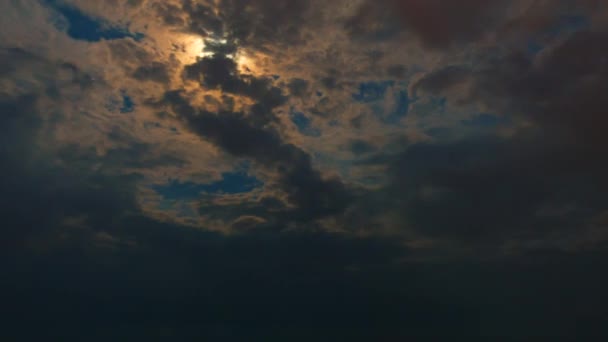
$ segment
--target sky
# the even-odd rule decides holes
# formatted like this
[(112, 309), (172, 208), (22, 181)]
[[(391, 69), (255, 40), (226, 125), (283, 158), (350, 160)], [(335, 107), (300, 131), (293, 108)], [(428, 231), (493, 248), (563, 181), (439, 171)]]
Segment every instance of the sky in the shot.
[(7, 0), (0, 2), (0, 254), (2, 306), (9, 317), (2, 319), (2, 341), (331, 341), (602, 341), (608, 339), (608, 133), (608, 2), (598, 0)]

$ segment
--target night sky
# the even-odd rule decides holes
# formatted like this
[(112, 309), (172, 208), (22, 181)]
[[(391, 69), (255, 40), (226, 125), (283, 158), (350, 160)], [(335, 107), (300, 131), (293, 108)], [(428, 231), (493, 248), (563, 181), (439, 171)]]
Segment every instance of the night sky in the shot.
[(0, 0), (0, 285), (0, 341), (608, 341), (608, 0)]

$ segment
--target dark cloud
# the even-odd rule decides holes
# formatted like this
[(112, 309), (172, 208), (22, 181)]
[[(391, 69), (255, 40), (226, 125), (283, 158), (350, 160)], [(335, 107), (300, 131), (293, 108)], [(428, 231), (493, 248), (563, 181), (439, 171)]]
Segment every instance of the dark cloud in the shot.
[(182, 12), (180, 7), (174, 4), (168, 3), (154, 3), (157, 15), (166, 25), (184, 27), (184, 20)]
[(214, 10), (213, 5), (208, 3), (189, 0), (183, 1), (183, 5), (180, 11), (181, 13), (186, 14), (188, 26), (191, 31), (205, 37), (209, 36), (213, 37), (218, 36), (222, 38), (224, 30), (224, 24), (221, 19)]
[(309, 82), (305, 80), (296, 78), (289, 81), (288, 88), (292, 96), (301, 97), (305, 96), (308, 90), (309, 86)]
[(183, 2), (182, 7), (179, 11), (173, 6), (159, 6), (158, 15), (167, 23), (173, 25), (180, 25), (184, 16), (189, 30), (204, 37), (217, 38), (224, 38), (250, 48), (262, 50), (269, 44), (298, 44), (303, 42), (302, 28), (315, 18), (307, 15), (311, 8), (311, 0), (297, 0), (293, 1), (281, 0), (257, 0), (253, 1), (235, 0), (221, 0), (215, 5), (208, 3), (188, 0)]
[[(310, 315), (324, 301), (337, 295), (343, 298), (326, 308), (330, 310), (322, 320), (349, 313), (339, 328), (331, 333), (337, 337), (349, 334), (351, 320), (362, 314), (371, 318), (374, 311), (381, 308), (372, 294), (362, 300), (366, 286), (349, 286), (367, 278), (353, 273), (349, 268), (360, 270), (388, 262), (404, 253), (403, 247), (390, 240), (362, 239), (322, 233), (256, 233), (231, 237), (153, 220), (140, 215), (135, 198), (135, 176), (104, 175), (99, 163), (122, 163), (127, 159), (139, 159), (148, 152), (142, 147), (129, 151), (110, 152), (110, 157), (100, 158), (92, 151), (80, 151), (74, 146), (54, 157), (62, 161), (59, 166), (42, 156), (34, 138), (42, 127), (35, 95), (21, 98), (4, 98), (0, 101), (1, 139), (0, 159), (5, 167), (0, 170), (0, 213), (2, 217), (2, 245), (0, 262), (5, 276), (0, 291), (9, 297), (4, 307), (12, 313), (8, 325), (13, 328), (2, 330), (2, 338), (25, 340), (51, 335), (67, 340), (84, 338), (99, 340), (136, 336), (163, 337), (183, 339), (218, 338), (225, 340), (256, 339), (272, 336), (289, 338), (318, 320)], [(289, 312), (296, 315), (289, 328), (274, 332), (267, 323), (279, 319)], [(265, 317), (245, 330), (235, 329), (238, 320)], [(252, 229), (252, 217), (235, 220), (235, 228), (245, 231)], [(266, 209), (280, 209), (280, 202), (269, 198), (259, 202)], [(160, 318), (164, 321), (158, 329), (149, 327), (149, 322)], [(373, 336), (375, 332), (362, 329), (357, 332)], [(221, 208), (213, 208), (212, 214), (219, 215)], [(130, 321), (127, 329), (118, 322)], [(118, 317), (112, 308), (121, 307)], [(37, 329), (27, 329), (28, 324), (35, 324)], [(205, 321), (205, 327), (200, 328), (200, 319)], [(240, 317), (229, 313), (234, 309)]]
[(129, 40), (124, 40), (114, 40), (109, 42), (108, 45), (111, 53), (114, 58), (119, 61), (129, 61), (137, 65), (146, 67), (150, 64), (154, 65), (153, 59), (153, 55), (136, 42)]
[(3, 220), (3, 229), (2, 250), (6, 253), (23, 248), (30, 239), (58, 228), (66, 218), (84, 215), (94, 226), (110, 229), (107, 225), (116, 217), (127, 210), (137, 208), (131, 193), (134, 179), (129, 176), (107, 176), (95, 172), (92, 165), (76, 159), (78, 165), (65, 159), (61, 160), (64, 166), (56, 165), (56, 160), (44, 155), (38, 139), (42, 122), (37, 109), (37, 96), (31, 96), (5, 99), (0, 102), (0, 119), (2, 123), (0, 158), (5, 166), (0, 173), (0, 209)]
[(430, 145), (412, 145), (392, 168), (393, 179), (389, 190), (396, 199), (405, 220), (406, 217), (410, 225), (425, 235), (445, 237), (452, 239), (486, 239), (502, 241), (507, 235), (518, 234), (531, 226), (535, 214), (543, 200), (550, 198), (551, 190), (560, 182), (555, 179), (546, 179), (543, 169), (550, 165), (543, 165), (543, 151), (532, 152), (518, 149), (510, 143), (492, 139), (459, 143)]
[(607, 104), (603, 94), (607, 89), (608, 71), (606, 70), (608, 50), (602, 43), (608, 36), (606, 32), (581, 31), (572, 35), (557, 45), (544, 51), (537, 65), (522, 55), (516, 54), (500, 59), (491, 61), (478, 73), (476, 94), (492, 103), (497, 103), (499, 98), (504, 96), (513, 99), (511, 106), (519, 109), (526, 118), (535, 122), (553, 135), (552, 139), (558, 140), (567, 139), (568, 143), (593, 149), (605, 140), (603, 132), (606, 125), (605, 109)]
[[(0, 161), (4, 166), (0, 172), (0, 213), (3, 219), (2, 230), (2, 254), (26, 250), (34, 241), (41, 240), (49, 246), (62, 238), (69, 241), (73, 234), (79, 239), (93, 239), (100, 232), (114, 233), (114, 222), (128, 213), (138, 212), (138, 205), (135, 197), (138, 175), (124, 172), (125, 168), (144, 169), (162, 165), (179, 165), (184, 163), (179, 158), (156, 153), (151, 145), (133, 143), (124, 148), (109, 148), (105, 156), (101, 156), (93, 149), (73, 145), (56, 147), (51, 130), (66, 119), (62, 112), (45, 108), (49, 103), (60, 104), (65, 100), (65, 92), (79, 90), (81, 95), (91, 91), (93, 84), (91, 77), (74, 64), (60, 61), (52, 61), (23, 50), (4, 50), (7, 54), (21, 57), (7, 59), (13, 74), (7, 75), (6, 81), (19, 82), (24, 70), (37, 76), (36, 71), (41, 70), (51, 75), (61, 75), (61, 77), (39, 78), (35, 87), (29, 87), (29, 92), (19, 95), (0, 93)], [(88, 230), (68, 231), (72, 219), (81, 222)]]
[(442, 93), (450, 88), (466, 81), (471, 72), (468, 68), (461, 66), (448, 66), (438, 70), (436, 70), (426, 75), (415, 83), (412, 87), (412, 93), (415, 94), (419, 91), (428, 92), (438, 94)]
[(157, 82), (163, 84), (168, 84), (170, 80), (169, 71), (166, 65), (162, 63), (158, 62), (154, 62), (148, 65), (140, 66), (134, 71), (132, 76), (137, 80), (146, 81), (150, 81)]
[[(455, 240), (477, 241), (501, 243), (509, 239), (542, 240), (557, 236), (575, 236), (588, 229), (591, 220), (606, 210), (608, 183), (604, 175), (608, 172), (608, 160), (600, 147), (606, 145), (606, 97), (601, 95), (607, 91), (608, 77), (606, 66), (607, 51), (603, 42), (607, 37), (605, 32), (580, 31), (544, 51), (535, 62), (533, 57), (517, 51), (502, 54), (487, 50), (473, 69), (451, 66), (431, 73), (413, 86), (436, 95), (465, 78), (473, 85), (467, 99), (472, 103), (479, 103), (499, 112), (511, 112), (511, 120), (528, 122), (529, 127), (505, 138), (488, 135), (462, 141), (409, 145), (405, 151), (392, 165), (392, 181), (387, 191), (407, 224), (425, 235), (440, 236)], [(543, 214), (548, 207), (570, 207), (568, 210)]]
[(237, 0), (224, 0), (218, 5), (229, 37), (237, 41), (241, 44), (255, 48), (262, 48), (266, 43), (291, 44), (297, 44), (303, 41), (301, 29), (305, 24), (309, 24), (313, 17), (306, 15), (311, 9), (311, 0), (257, 0), (253, 1)]
[(350, 200), (349, 189), (338, 179), (324, 179), (318, 171), (314, 170), (310, 156), (300, 148), (283, 141), (279, 133), (268, 124), (279, 123), (273, 110), (286, 102), (286, 98), (280, 89), (272, 85), (272, 80), (239, 73), (235, 61), (224, 54), (217, 53), (212, 56), (202, 58), (194, 64), (187, 66), (185, 70), (186, 77), (199, 81), (202, 86), (210, 88), (218, 88), (227, 93), (246, 96), (257, 102), (251, 108), (249, 113), (241, 113), (226, 111), (215, 113), (199, 110), (190, 105), (181, 92), (177, 91), (167, 93), (163, 101), (171, 105), (176, 113), (183, 119), (191, 130), (234, 156), (252, 159), (261, 165), (268, 166), (278, 169), (281, 175), (280, 180), (283, 190), (287, 192), (289, 201), (298, 206), (299, 213), (289, 213), (289, 220), (307, 221), (338, 213), (346, 208)]
[[(454, 338), (477, 341), (508, 336), (516, 339), (534, 336), (558, 341), (582, 338), (591, 340), (606, 336), (603, 314), (606, 297), (603, 290), (608, 283), (603, 270), (606, 266), (605, 255), (588, 253), (574, 258), (569, 254), (536, 254), (532, 263), (520, 259), (483, 262), (458, 261), (432, 264), (397, 264), (390, 261), (405, 255), (403, 247), (386, 240), (356, 239), (330, 234), (262, 234), (227, 237), (137, 218), (123, 221), (126, 232), (139, 236), (139, 248), (109, 251), (101, 249), (92, 254), (74, 247), (16, 261), (2, 260), (7, 279), (2, 282), (1, 289), (11, 294), (3, 305), (11, 311), (3, 337), (25, 340), (51, 335), (67, 340), (84, 339), (99, 341), (130, 336), (187, 340), (210, 339), (229, 341), (252, 340), (285, 340), (304, 341), (320, 336), (325, 340), (445, 339)], [(584, 318), (580, 322), (572, 319), (573, 315)], [(37, 329), (26, 329), (33, 322)], [(547, 306), (561, 309), (547, 311)]]
[[(138, 235), (138, 247), (113, 250), (96, 249), (87, 251), (75, 246), (13, 262), (1, 260), (11, 279), (1, 285), (2, 293), (11, 293), (11, 301), (4, 307), (13, 311), (11, 322), (16, 329), (4, 330), (2, 334), (11, 338), (28, 339), (38, 334), (51, 334), (66, 339), (89, 337), (96, 340), (131, 335), (185, 339), (209, 338), (227, 340), (262, 339), (266, 336), (299, 337), (307, 325), (348, 314), (331, 334), (337, 337), (347, 334), (352, 319), (360, 319), (351, 310), (370, 318), (381, 305), (375, 304), (374, 295), (350, 303), (365, 292), (365, 286), (349, 286), (365, 278), (349, 271), (348, 267), (364, 269), (401, 255), (403, 249), (389, 241), (352, 239), (331, 234), (258, 234), (230, 238), (144, 219), (137, 217), (118, 222), (126, 233)], [(325, 299), (332, 301), (322, 320), (311, 314)], [(24, 316), (31, 310), (29, 316), (37, 325), (36, 332), (23, 328)], [(80, 324), (85, 308), (98, 308), (86, 323)], [(106, 309), (116, 305), (122, 308), (119, 314), (106, 314)], [(277, 330), (270, 327), (280, 320), (289, 326)], [(149, 327), (149, 321), (164, 320), (157, 329)], [(120, 328), (119, 321), (130, 321), (127, 328)], [(70, 325), (59, 322), (55, 318), (70, 319)], [(45, 285), (35, 290), (35, 284), (41, 281)], [(312, 328), (306, 335), (317, 334), (316, 328)], [(103, 331), (90, 337), (90, 330)], [(358, 333), (375, 334), (362, 328)], [(206, 321), (204, 327), (200, 327), (200, 320)], [(241, 324), (252, 319), (257, 322)], [(283, 317), (290, 312), (291, 318)]]
[(401, 32), (407, 32), (416, 36), (425, 47), (443, 49), (458, 45), (476, 42), (484, 38), (497, 37), (505, 42), (513, 40), (530, 43), (532, 38), (544, 41), (558, 34), (583, 26), (588, 22), (590, 13), (601, 11), (602, 7), (597, 1), (567, 0), (556, 3), (547, 1), (512, 1), (498, 0), (494, 1), (472, 0), (465, 0), (457, 2), (446, 0), (382, 0), (380, 1), (365, 1), (361, 3), (355, 15), (345, 21), (344, 28), (354, 38), (370, 41), (386, 40), (396, 38)]
[[(331, 328), (336, 338), (351, 334), (351, 319), (372, 318), (375, 311), (383, 307), (363, 285), (350, 286), (368, 278), (349, 271), (376, 267), (402, 255), (404, 248), (393, 240), (363, 239), (323, 233), (265, 233), (255, 229), (249, 234), (230, 237), (145, 218), (139, 212), (135, 197), (135, 176), (103, 175), (107, 168), (99, 168), (98, 163), (133, 163), (150, 152), (143, 146), (115, 151), (102, 158), (93, 152), (71, 147), (53, 158), (62, 160), (61, 167), (41, 155), (35, 139), (42, 126), (35, 95), (17, 98), (3, 98), (0, 102), (0, 160), (4, 166), (0, 172), (0, 213), (2, 217), (2, 245), (0, 262), (5, 276), (0, 291), (11, 298), (3, 306), (12, 313), (8, 325), (13, 328), (2, 330), (2, 338), (25, 340), (51, 335), (65, 340), (82, 339), (100, 340), (136, 336), (162, 337), (184, 339), (210, 338), (226, 340), (259, 339), (265, 336), (289, 337), (299, 335), (306, 326), (347, 314), (337, 329)], [(311, 318), (323, 301), (338, 295), (340, 299), (328, 307), (323, 319)], [(252, 217), (235, 220), (235, 228), (245, 232), (259, 226)], [(269, 210), (282, 210), (282, 202), (267, 197), (259, 202), (265, 213)], [(270, 321), (284, 320), (288, 312), (292, 312), (288, 328), (272, 331)], [(241, 320), (261, 319), (243, 331)], [(163, 318), (158, 329), (149, 327), (149, 322)], [(221, 215), (222, 207), (210, 208), (213, 215)], [(374, 336), (374, 331), (362, 329), (356, 333)], [(238, 215), (245, 215), (248, 210), (240, 209)], [(118, 317), (113, 308), (121, 307)], [(37, 329), (26, 329), (31, 324), (35, 324)], [(270, 156), (269, 161), (284, 157)], [(200, 319), (205, 321), (205, 327), (200, 327)], [(119, 323), (129, 321), (128, 328)], [(395, 322), (385, 327), (397, 327)], [(252, 214), (260, 210), (252, 207)]]
[(350, 150), (356, 155), (362, 155), (367, 154), (369, 153), (374, 152), (378, 149), (375, 146), (366, 141), (362, 140), (353, 140), (350, 145)]
[(408, 69), (405, 66), (401, 65), (391, 65), (386, 69), (386, 73), (387, 77), (399, 79), (405, 77)]
[[(25, 96), (37, 96), (42, 94), (53, 97), (59, 97), (62, 89), (74, 87), (84, 90), (90, 89), (93, 83), (93, 77), (88, 73), (82, 70), (74, 63), (62, 61), (51, 61), (36, 53), (19, 48), (4, 48), (0, 47), (0, 61), (2, 65), (0, 68), (0, 76), (3, 76), (5, 81), (19, 84), (19, 77), (24, 77), (23, 74), (29, 74), (32, 82), (30, 89), (24, 86)], [(0, 94), (8, 99), (15, 97), (9, 86), (4, 89), (0, 89)], [(52, 75), (50, 78), (44, 77), (48, 75)]]
[(432, 47), (447, 47), (453, 43), (474, 41), (485, 33), (491, 30), (500, 23), (506, 1), (465, 0), (456, 2), (447, 0), (385, 0), (381, 1), (366, 1), (361, 4), (356, 15), (348, 20), (345, 25), (346, 30), (353, 36), (369, 39), (385, 39), (392, 38), (404, 29), (416, 35), (425, 45)]
[[(298, 147), (284, 142), (278, 133), (273, 128), (260, 126), (255, 117), (251, 119), (243, 113), (229, 112), (212, 113), (193, 108), (180, 91), (166, 93), (163, 102), (171, 105), (173, 109), (185, 122), (192, 131), (215, 144), (227, 152), (237, 157), (252, 159), (260, 165), (277, 169), (281, 174), (279, 182), (288, 195), (290, 202), (298, 206), (297, 212), (290, 212), (284, 218), (291, 220), (306, 221), (313, 220), (327, 215), (336, 214), (345, 209), (350, 200), (350, 195), (348, 190), (342, 182), (336, 179), (324, 179), (318, 171), (314, 170), (309, 155)], [(255, 109), (260, 107), (254, 107), (252, 115), (256, 116)], [(272, 113), (262, 113), (268, 115)]]
[(327, 77), (323, 77), (320, 81), (323, 86), (327, 89), (333, 89), (337, 87), (338, 85), (338, 81), (336, 77), (332, 76), (328, 76)]
[(240, 74), (235, 61), (224, 54), (217, 53), (212, 56), (199, 59), (196, 63), (186, 66), (185, 71), (186, 77), (193, 80), (199, 81), (202, 86), (214, 89), (218, 88), (227, 93), (246, 96), (256, 101), (256, 105), (252, 109), (252, 115), (254, 120), (262, 121), (264, 123), (274, 120), (271, 111), (276, 107), (284, 103), (286, 99), (280, 88), (272, 86), (272, 79)]
[(4, 47), (0, 49), (0, 76), (6, 76), (17, 70), (15, 66), (15, 61), (19, 61), (19, 63), (23, 65), (28, 63), (33, 62), (41, 61), (41, 58), (29, 52), (19, 48), (15, 47)]

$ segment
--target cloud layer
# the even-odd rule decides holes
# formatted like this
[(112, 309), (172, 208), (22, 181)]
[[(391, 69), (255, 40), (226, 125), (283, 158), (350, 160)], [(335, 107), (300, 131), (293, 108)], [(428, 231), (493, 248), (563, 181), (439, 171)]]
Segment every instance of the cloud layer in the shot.
[[(16, 328), (32, 313), (42, 328), (59, 339), (111, 339), (142, 336), (172, 339), (259, 340), (379, 340), (444, 336), (473, 339), (598, 337), (605, 333), (606, 277), (602, 276), (608, 238), (607, 92), (608, 85), (608, 6), (601, 1), (363, 0), (253, 0), (116, 0), (101, 2), (82, 0), (28, 0), (0, 3), (0, 171), (1, 260), (9, 279), (0, 289), (10, 295)], [(4, 332), (8, 339), (35, 339), (24, 327)], [(89, 299), (97, 309), (91, 322), (81, 320)], [(126, 311), (111, 316), (117, 306)]]

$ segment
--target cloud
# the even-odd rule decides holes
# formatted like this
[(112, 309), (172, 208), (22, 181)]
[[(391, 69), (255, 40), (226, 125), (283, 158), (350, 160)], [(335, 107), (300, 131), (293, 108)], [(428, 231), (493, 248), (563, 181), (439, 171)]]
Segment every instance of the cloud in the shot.
[[(86, 94), (94, 88), (93, 81), (87, 73), (71, 63), (53, 60), (19, 49), (3, 49), (0, 54), (7, 64), (3, 86), (0, 92), (0, 161), (5, 165), (0, 172), (0, 208), (4, 222), (2, 245), (4, 254), (26, 249), (32, 243), (44, 249), (41, 245), (52, 245), (71, 235), (77, 241), (95, 241), (103, 229), (106, 234), (113, 233), (112, 222), (128, 212), (137, 212), (136, 183), (139, 177), (133, 170), (184, 163), (177, 157), (165, 155), (158, 155), (149, 145), (134, 143), (124, 148), (109, 148), (105, 155), (98, 154), (94, 148), (61, 144), (54, 135), (55, 131), (66, 120), (65, 113), (56, 112), (73, 93)], [(69, 223), (71, 218), (83, 218), (87, 230), (73, 231)], [(25, 78), (27, 87), (18, 86)]]
[(440, 94), (459, 84), (465, 83), (470, 75), (470, 70), (463, 66), (451, 65), (438, 70), (435, 70), (425, 75), (420, 79), (415, 82), (412, 86), (412, 93), (416, 94), (418, 91), (429, 92), (435, 94)]
[(507, 2), (501, 1), (466, 0), (458, 2), (435, 0), (428, 1), (412, 0), (387, 0), (383, 1), (363, 1), (355, 15), (346, 22), (346, 28), (354, 37), (367, 37), (371, 39), (387, 39), (395, 37), (401, 30), (406, 30), (417, 36), (424, 45), (431, 47), (446, 47), (454, 43), (463, 42), (470, 42), (476, 40), (500, 22), (500, 14)]
[[(454, 242), (502, 245), (506, 240), (541, 241), (548, 245), (564, 245), (559, 236), (574, 236), (590, 229), (590, 218), (604, 211), (606, 184), (604, 175), (608, 168), (608, 162), (599, 147), (605, 145), (604, 123), (606, 103), (601, 93), (606, 91), (606, 51), (599, 41), (605, 39), (606, 32), (583, 30), (569, 35), (546, 49), (538, 56), (530, 56), (520, 52), (498, 53), (481, 50), (481, 58), (471, 69), (467, 66), (448, 66), (429, 73), (413, 85), (413, 89), (426, 91), (435, 96), (447, 96), (448, 101), (461, 101), (463, 95), (467, 102), (501, 113), (513, 113), (508, 117), (515, 122), (511, 132), (503, 136), (497, 135), (492, 122), (487, 123), (487, 133), (476, 137), (419, 144), (410, 144), (399, 157), (390, 162), (391, 181), (384, 192), (399, 217), (396, 224), (404, 229), (413, 229), (423, 236), (434, 236)], [(539, 215), (545, 207), (567, 207), (572, 208), (557, 215)], [(466, 80), (469, 86), (456, 96), (445, 90)]]
[[(141, 41), (127, 38), (86, 42), (89, 49), (105, 52), (105, 57), (73, 59), (57, 68), (70, 86), (85, 89), (96, 99), (86, 106), (86, 117), (50, 88), (69, 120), (61, 121), (64, 155), (73, 154), (111, 174), (138, 172), (146, 179), (137, 185), (150, 191), (172, 180), (181, 184), (208, 184), (225, 173), (233, 172), (241, 159), (253, 161), (252, 175), (263, 182), (262, 193), (281, 202), (280, 209), (263, 210), (253, 192), (246, 195), (246, 205), (227, 205), (228, 198), (175, 200), (174, 206), (216, 208), (225, 203), (234, 213), (215, 215), (230, 223), (242, 216), (258, 217), (273, 223), (331, 221), (334, 228), (355, 232), (367, 222), (352, 223), (348, 215), (370, 198), (379, 201), (378, 208), (368, 208), (374, 228), (380, 220), (394, 232), (442, 237), (444, 226), (424, 211), (411, 208), (428, 205), (439, 211), (460, 216), (441, 198), (467, 197), (474, 187), (466, 177), (483, 179), (474, 165), (451, 173), (449, 164), (438, 166), (449, 154), (489, 164), (486, 188), (503, 175), (497, 166), (524, 163), (539, 165), (537, 159), (544, 159), (552, 168), (567, 165), (554, 156), (564, 152), (577, 154), (580, 167), (568, 167), (571, 173), (604, 166), (588, 161), (602, 140), (599, 112), (593, 102), (601, 90), (603, 49), (594, 47), (604, 38), (601, 30), (594, 31), (584, 15), (588, 7), (571, 5), (580, 21), (562, 18), (563, 6), (549, 7), (547, 23), (518, 31), (536, 12), (520, 3), (465, 1), (457, 6), (448, 2), (386, 1), (380, 4), (363, 1), (355, 6), (340, 2), (324, 6), (312, 0), (280, 3), (264, 1), (152, 2), (138, 8), (161, 17), (145, 31), (136, 18), (132, 24), (145, 34)], [(75, 3), (65, 5), (92, 18), (107, 18), (108, 22), (124, 23), (112, 8)], [(532, 217), (537, 207), (561, 206), (548, 193), (529, 203), (522, 200), (522, 217)], [(20, 59), (45, 67), (44, 59), (23, 49), (6, 51), (6, 59)], [(432, 50), (409, 49), (407, 55), (394, 49), (413, 36)], [(518, 186), (534, 190), (542, 177), (529, 170)], [(528, 48), (521, 38), (527, 34), (541, 45), (540, 50)], [(476, 147), (479, 143), (494, 149), (497, 154), (508, 151), (502, 160)], [(156, 202), (143, 205), (154, 211), (166, 204), (158, 193)], [(455, 53), (450, 47), (473, 43), (466, 54)], [(480, 203), (489, 213), (501, 211), (492, 206), (501, 199)], [(105, 62), (118, 66), (108, 73), (95, 72)], [(472, 231), (484, 231), (481, 216), (474, 219)], [(579, 50), (586, 61), (581, 64), (568, 55)], [(87, 147), (75, 150), (74, 142), (87, 140)], [(413, 163), (425, 177), (410, 174)], [(420, 18), (438, 18), (435, 26)], [(504, 229), (496, 222), (497, 240)], [(108, 113), (96, 111), (102, 102)], [(417, 155), (421, 149), (428, 152), (428, 158)], [(515, 158), (520, 149), (530, 153)], [(581, 109), (590, 115), (573, 115)], [(504, 37), (503, 46), (494, 39)], [(139, 198), (140, 204), (152, 197)], [(396, 214), (400, 209), (411, 214)]]
[(308, 90), (309, 85), (307, 80), (301, 79), (296, 78), (289, 81), (288, 88), (292, 96), (301, 97), (305, 95), (307, 90)]
[(608, 164), (606, 154), (607, 8), (601, 1), (361, 0), (310, 1), (242, 0), (64, 0), (0, 2), (0, 114), (0, 266), (4, 271), (0, 289), (7, 299), (2, 307), (11, 312), (2, 340), (40, 340), (38, 334), (62, 340), (117, 340), (126, 336), (172, 340), (357, 340), (500, 339), (594, 340), (607, 335), (605, 330)]
[[(500, 338), (508, 328), (510, 337), (545, 336), (559, 340), (582, 336), (592, 338), (605, 335), (601, 317), (603, 300), (598, 295), (607, 282), (603, 269), (602, 255), (588, 254), (574, 258), (569, 254), (540, 253), (533, 256), (534, 263), (522, 263), (523, 260), (474, 262), (468, 261), (428, 264), (403, 264), (386, 262), (404, 256), (403, 247), (386, 240), (354, 239), (332, 234), (263, 234), (232, 237), (182, 228), (138, 218), (124, 223), (128, 233), (138, 232), (140, 247), (134, 250), (101, 250), (96, 253), (83, 253), (76, 248), (16, 262), (1, 261), (8, 276), (1, 286), (12, 293), (4, 305), (12, 311), (4, 336), (30, 339), (50, 333), (63, 338), (90, 337), (91, 329), (99, 330), (95, 338), (104, 339), (128, 335), (185, 339), (220, 339), (229, 340), (326, 336), (332, 339), (348, 338), (357, 341), (397, 338), (452, 338), (456, 336), (480, 341), (490, 336)], [(572, 322), (570, 312), (590, 315), (580, 332), (580, 323)], [(545, 311), (554, 301), (555, 296), (563, 296), (559, 305), (566, 311)], [(39, 322), (36, 329), (24, 329), (26, 320)], [(126, 312), (114, 313), (111, 308), (119, 306)], [(284, 322), (288, 327), (276, 328), (276, 322)], [(32, 286), (42, 279), (45, 286)], [(200, 319), (205, 319), (206, 325), (201, 329)], [(501, 310), (495, 311), (496, 302), (501, 304)], [(100, 309), (91, 314), (91, 306)], [(136, 312), (138, 319), (128, 318)], [(18, 285), (21, 291), (11, 290)], [(127, 319), (131, 324), (121, 325)]]
[(324, 179), (318, 171), (314, 170), (309, 156), (303, 151), (294, 145), (283, 142), (279, 134), (273, 129), (260, 127), (257, 123), (258, 118), (248, 119), (243, 113), (227, 112), (212, 113), (198, 110), (190, 105), (180, 92), (169, 92), (162, 101), (172, 106), (174, 111), (182, 118), (193, 132), (210, 141), (232, 155), (243, 158), (249, 158), (261, 165), (274, 168), (279, 174), (279, 182), (288, 195), (289, 201), (296, 205), (299, 214), (292, 213), (286, 215), (297, 220), (313, 220), (326, 215), (338, 212), (347, 205), (349, 197), (347, 188), (337, 179)]
[(160, 62), (152, 62), (151, 64), (147, 65), (140, 66), (134, 71), (133, 76), (136, 79), (142, 81), (152, 81), (157, 82), (163, 84), (169, 84), (170, 80), (169, 72), (167, 66)]
[(257, 77), (249, 75), (241, 75), (234, 60), (223, 54), (216, 53), (212, 56), (202, 58), (195, 63), (185, 67), (185, 74), (187, 78), (198, 81), (205, 87), (213, 89), (218, 88), (227, 93), (247, 96), (257, 102), (257, 106), (252, 110), (256, 111), (256, 118), (259, 118), (270, 115), (268, 112), (285, 103), (286, 99), (279, 88), (272, 86), (270, 79)]
[(81, 159), (72, 160), (62, 159), (63, 166), (56, 166), (57, 160), (53, 160), (40, 145), (40, 141), (36, 139), (41, 136), (42, 119), (38, 117), (37, 101), (36, 96), (5, 99), (0, 104), (2, 115), (2, 148), (0, 152), (0, 158), (6, 165), (0, 173), (0, 187), (2, 194), (0, 201), (0, 209), (4, 222), (2, 245), (3, 253), (10, 253), (22, 249), (34, 238), (61, 228), (63, 220), (67, 217), (85, 215), (94, 227), (105, 227), (114, 219), (125, 212), (136, 208), (132, 195), (135, 177), (125, 175), (111, 176), (95, 172), (92, 165)]

